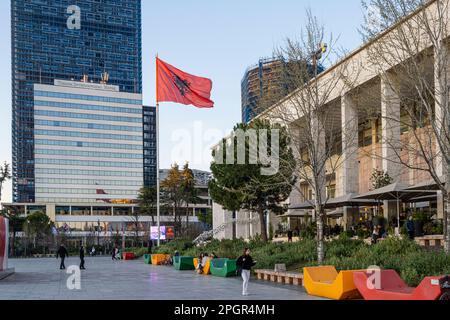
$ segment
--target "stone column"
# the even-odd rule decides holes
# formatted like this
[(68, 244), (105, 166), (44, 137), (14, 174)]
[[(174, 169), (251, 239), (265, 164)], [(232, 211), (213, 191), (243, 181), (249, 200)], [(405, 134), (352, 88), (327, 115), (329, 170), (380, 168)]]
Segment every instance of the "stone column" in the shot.
[[(357, 107), (351, 96), (347, 94), (341, 97), (341, 109), (342, 115), (341, 119), (342, 123), (342, 147), (343, 169), (343, 195), (354, 193), (359, 193), (359, 174), (358, 151), (358, 127), (359, 123)], [(344, 207), (344, 215), (343, 219), (344, 225), (344, 230), (348, 230), (351, 218), (358, 209), (350, 207)]]
[[(448, 46), (446, 44), (442, 44), (441, 48), (435, 50), (434, 68), (435, 84), (435, 119), (437, 132), (442, 133), (441, 141), (445, 141), (445, 134), (449, 134), (450, 127), (450, 115), (448, 110), (449, 100), (449, 89), (445, 86), (448, 86), (448, 81), (450, 81), (450, 62)], [(436, 172), (439, 177), (445, 176), (448, 170), (448, 166), (444, 157), (439, 147), (437, 145), (437, 155), (435, 160)], [(445, 146), (445, 151), (449, 152), (449, 146)]]
[(400, 99), (398, 92), (397, 85), (394, 78), (388, 75), (388, 79), (384, 78), (381, 78), (381, 102), (382, 124), (382, 156), (383, 170), (386, 171), (397, 182), (400, 178), (402, 169), (395, 151), (400, 152), (401, 145), (400, 136), (401, 138), (400, 123)]
[[(446, 138), (450, 133), (450, 115), (449, 108), (450, 100), (448, 83), (450, 80), (450, 54), (448, 45), (442, 40), (440, 48), (435, 48), (434, 55), (435, 97), (435, 123), (437, 132), (440, 136), (441, 148), (437, 145), (436, 147), (437, 155), (435, 161), (436, 173), (439, 177), (443, 177), (446, 182), (447, 194), (450, 194), (450, 162), (448, 155), (450, 153), (450, 146)], [(447, 234), (447, 228), (450, 218), (446, 212), (449, 206), (445, 202), (443, 193), (439, 191), (437, 201), (438, 217), (443, 219), (444, 225), (445, 246), (450, 246), (449, 234)]]
[[(395, 79), (392, 75), (388, 74), (381, 78), (381, 105), (382, 127), (382, 158), (383, 170), (389, 174), (395, 182), (401, 179), (402, 166), (396, 153), (400, 153), (401, 146), (400, 113), (400, 101), (398, 85)], [(388, 221), (393, 217), (397, 217), (397, 201), (384, 201), (384, 216)]]

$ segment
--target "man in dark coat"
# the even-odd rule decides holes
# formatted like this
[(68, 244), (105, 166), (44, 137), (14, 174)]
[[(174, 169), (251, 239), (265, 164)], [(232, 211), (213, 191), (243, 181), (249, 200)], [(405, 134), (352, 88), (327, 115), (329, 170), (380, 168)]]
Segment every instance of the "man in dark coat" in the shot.
[(61, 244), (61, 245), (57, 253), (56, 259), (57, 258), (58, 260), (59, 256), (61, 259), (60, 270), (64, 270), (66, 269), (65, 264), (65, 260), (69, 255), (67, 250), (64, 245), (65, 244)]
[(79, 252), (80, 258), (80, 270), (86, 270), (85, 267), (85, 249), (83, 245), (81, 245), (80, 250), (80, 254)]
[(414, 217), (410, 216), (406, 224), (406, 227), (409, 239), (412, 240), (414, 240), (415, 236), (415, 227), (414, 223), (413, 218)]

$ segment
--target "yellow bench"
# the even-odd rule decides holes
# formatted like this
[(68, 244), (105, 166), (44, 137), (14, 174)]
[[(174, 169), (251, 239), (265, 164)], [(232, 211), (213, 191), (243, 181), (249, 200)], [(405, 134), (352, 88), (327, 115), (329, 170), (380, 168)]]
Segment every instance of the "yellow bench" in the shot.
[[(209, 275), (210, 273), (211, 261), (212, 260), (208, 258), (206, 263), (204, 267), (203, 268), (203, 275)], [(196, 271), (198, 268), (199, 264), (199, 260), (198, 258), (194, 258), (194, 264)]]
[(170, 259), (170, 255), (160, 254), (155, 254), (151, 256), (151, 259), (152, 265), (160, 265), (164, 264)]
[(354, 283), (353, 277), (353, 273), (358, 271), (341, 271), (339, 274), (333, 266), (324, 266), (322, 267), (308, 267), (303, 269), (304, 283), (304, 287), (309, 295), (327, 298), (335, 300), (345, 300), (362, 298)]

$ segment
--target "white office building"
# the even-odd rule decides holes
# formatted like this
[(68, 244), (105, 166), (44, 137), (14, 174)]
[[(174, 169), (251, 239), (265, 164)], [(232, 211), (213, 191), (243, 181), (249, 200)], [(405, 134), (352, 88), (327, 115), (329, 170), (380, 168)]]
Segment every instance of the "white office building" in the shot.
[(36, 203), (77, 203), (109, 203), (121, 200), (134, 200), (143, 184), (143, 142), (142, 95), (120, 92), (119, 87), (111, 85), (85, 82), (55, 80), (54, 85), (34, 84), (34, 114)]

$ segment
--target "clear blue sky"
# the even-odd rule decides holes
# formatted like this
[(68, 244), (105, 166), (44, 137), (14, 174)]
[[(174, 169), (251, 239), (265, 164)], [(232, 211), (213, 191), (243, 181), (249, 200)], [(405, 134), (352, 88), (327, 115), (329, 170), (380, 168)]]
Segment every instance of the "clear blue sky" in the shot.
[[(155, 97), (155, 75), (154, 58), (158, 52), (161, 58), (187, 72), (211, 78), (214, 83), (213, 96), (216, 106), (214, 110), (200, 110), (185, 105), (161, 104), (161, 167), (165, 168), (175, 161), (182, 164), (188, 160), (194, 168), (208, 170), (210, 161), (203, 155), (219, 134), (227, 134), (241, 118), (241, 103), (240, 82), (246, 68), (255, 63), (260, 57), (271, 56), (274, 47), (282, 44), (285, 37), (295, 37), (302, 27), (305, 15), (305, 9), (311, 8), (313, 12), (339, 40), (339, 45), (351, 51), (361, 44), (361, 38), (357, 30), (362, 21), (363, 13), (360, 0), (347, 0), (343, 1), (329, 0), (316, 1), (312, 0), (225, 0), (219, 1), (203, 0), (143, 0), (143, 64), (144, 104), (154, 105)], [(11, 161), (11, 96), (10, 1), (2, 0), (0, 4), (0, 68), (3, 72), (0, 82), (0, 161)], [(9, 201), (11, 196), (11, 185), (5, 185), (3, 201)]]

